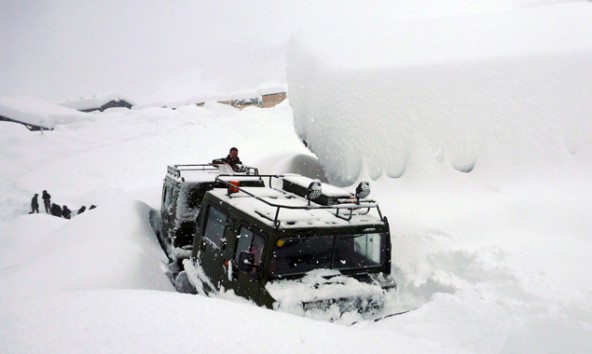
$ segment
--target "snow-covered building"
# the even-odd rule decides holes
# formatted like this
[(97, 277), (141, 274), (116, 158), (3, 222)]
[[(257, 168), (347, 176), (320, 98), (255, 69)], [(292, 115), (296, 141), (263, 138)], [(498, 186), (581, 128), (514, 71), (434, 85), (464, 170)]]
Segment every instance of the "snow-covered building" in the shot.
[[(457, 172), (493, 176), (497, 170), (518, 175), (525, 169), (549, 170), (548, 161), (562, 162), (591, 152), (592, 120), (592, 67), (588, 60), (592, 54), (592, 3), (567, 3), (495, 13), (417, 20), (374, 22), (362, 32), (358, 26), (336, 26), (341, 30), (323, 32), (303, 29), (293, 37), (289, 47), (288, 81), (296, 131), (325, 168), (330, 181), (342, 185), (353, 184), (360, 176), (367, 175), (371, 178), (412, 176), (417, 179)], [(361, 136), (385, 144), (352, 144)]]
[(237, 98), (233, 99), (217, 101), (218, 103), (223, 104), (229, 105), (236, 108), (241, 109), (252, 106), (259, 107), (261, 107), (261, 101), (259, 97), (255, 96), (253, 97), (241, 98)]
[(218, 103), (231, 105), (232, 106), (241, 109), (252, 106), (263, 108), (270, 108), (284, 101), (287, 97), (286, 87), (267, 87), (255, 90), (252, 92), (244, 92), (231, 94), (229, 99), (218, 100)]
[(54, 129), (45, 127), (42, 125), (33, 124), (24, 122), (16, 118), (12, 118), (1, 115), (0, 116), (0, 121), (5, 121), (17, 123), (24, 125), (26, 128), (32, 131), (49, 130)]
[(273, 92), (275, 93), (270, 93), (262, 94), (261, 97), (261, 104), (263, 108), (268, 108), (273, 107), (278, 104), (284, 101), (287, 97), (287, 93), (285, 92)]
[(95, 95), (89, 98), (85, 98), (83, 97), (77, 100), (70, 100), (60, 103), (60, 105), (68, 108), (72, 108), (82, 112), (103, 111), (110, 108), (125, 108), (130, 109), (135, 105), (132, 101), (121, 94), (117, 93), (108, 93), (110, 94), (99, 95)]
[(31, 98), (6, 98), (0, 98), (0, 121), (8, 121), (21, 124), (33, 131), (46, 130), (52, 130), (56, 124), (65, 123), (69, 123), (82, 120), (93, 120), (90, 115), (47, 102)]

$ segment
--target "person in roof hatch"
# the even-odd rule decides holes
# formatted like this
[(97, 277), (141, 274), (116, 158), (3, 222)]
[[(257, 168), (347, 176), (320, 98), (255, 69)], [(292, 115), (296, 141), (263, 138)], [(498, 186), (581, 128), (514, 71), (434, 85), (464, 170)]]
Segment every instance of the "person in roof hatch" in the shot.
[(242, 163), (239, 158), (238, 155), (238, 150), (236, 147), (232, 147), (229, 152), (228, 156), (224, 158), (221, 158), (212, 160), (211, 165), (216, 166), (222, 165), (225, 164), (229, 165), (234, 171), (239, 171), (241, 167)]

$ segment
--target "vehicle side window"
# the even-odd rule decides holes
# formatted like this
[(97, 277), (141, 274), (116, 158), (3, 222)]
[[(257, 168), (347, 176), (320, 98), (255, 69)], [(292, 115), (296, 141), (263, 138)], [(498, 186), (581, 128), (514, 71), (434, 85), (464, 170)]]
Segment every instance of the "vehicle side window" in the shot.
[(167, 186), (166, 188), (165, 195), (165, 199), (164, 204), (167, 209), (171, 206), (172, 202), (173, 189), (175, 189), (171, 186)]
[(227, 221), (227, 216), (219, 210), (215, 208), (210, 206), (208, 207), (206, 221), (204, 228), (204, 237), (211, 241), (215, 246), (219, 248), (222, 246), (223, 240), (224, 231)]
[(238, 241), (235, 253), (235, 263), (238, 263), (240, 252), (252, 252), (255, 256), (254, 263), (254, 267), (252, 273), (256, 273), (259, 269), (263, 253), (263, 249), (265, 244), (265, 240), (262, 236), (258, 234), (253, 232), (244, 226), (242, 226), (238, 237)]
[(165, 205), (166, 205), (167, 200), (167, 196), (169, 188), (169, 187), (165, 185), (164, 190), (163, 188), (162, 199), (162, 204)]

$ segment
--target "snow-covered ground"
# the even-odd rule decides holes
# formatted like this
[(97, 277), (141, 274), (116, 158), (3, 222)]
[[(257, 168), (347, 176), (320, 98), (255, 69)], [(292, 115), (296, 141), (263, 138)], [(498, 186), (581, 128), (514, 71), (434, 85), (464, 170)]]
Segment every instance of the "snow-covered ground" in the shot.
[[(149, 1), (131, 23), (132, 1), (112, 12), (108, 7), (74, 5), (64, 0), (34, 8), (25, 2), (0, 4), (0, 49), (14, 56), (0, 56), (0, 96), (0, 112), (25, 116), (29, 123), (52, 123), (53, 131), (30, 132), (16, 123), (0, 122), (0, 348), (3, 353), (156, 353), (189, 352), (457, 353), (588, 353), (592, 348), (592, 207), (592, 151), (590, 69), (584, 64), (591, 60), (587, 23), (589, 2), (533, 0), (424, 2), (393, 4), (369, 1), (344, 5), (330, 1), (312, 6), (307, 2), (276, 7), (263, 0), (250, 7), (225, 0), (200, 7), (194, 20), (180, 7), (168, 8)], [(296, 172), (319, 173), (316, 157), (300, 142), (302, 137), (318, 155), (328, 177), (344, 186), (363, 178), (371, 180), (372, 194), (391, 223), (393, 272), (398, 283), (397, 307), (415, 310), (377, 322), (361, 321), (349, 327), (262, 309), (241, 301), (175, 293), (164, 273), (165, 258), (150, 227), (149, 211), (160, 207), (161, 185), (168, 164), (206, 162), (226, 154), (230, 146), (238, 146), (242, 160), (266, 173)], [(196, 95), (257, 89), (258, 84), (288, 86), (292, 99), (272, 109), (248, 108), (242, 111), (208, 101), (204, 107), (113, 109), (100, 113), (67, 112), (45, 100), (63, 101), (67, 96), (133, 88), (133, 94), (144, 93), (144, 102), (182, 101)], [(28, 215), (31, 197), (44, 189), (52, 195), (52, 201), (74, 210), (93, 204), (99, 206), (67, 221), (43, 213)], [(367, 37), (348, 30), (349, 41), (330, 41), (346, 25), (364, 25), (395, 46), (365, 43), (365, 50), (351, 51)], [(432, 34), (445, 56), (438, 64), (421, 57), (422, 44), (404, 40)], [(448, 30), (463, 37), (473, 50), (441, 46)], [(480, 34), (500, 42), (475, 47)], [(406, 35), (392, 37), (390, 21)], [(529, 7), (564, 2), (579, 2), (555, 7)], [(362, 54), (370, 55), (373, 66), (368, 68)], [(463, 15), (452, 19), (428, 19), (447, 15)], [(290, 32), (303, 27), (289, 43)], [(527, 101), (515, 98), (527, 90)], [(238, 25), (229, 30), (224, 19)], [(528, 19), (523, 31), (515, 28)], [(16, 97), (25, 93), (38, 99)]]
[[(175, 293), (162, 270), (165, 258), (149, 225), (149, 209), (159, 207), (162, 178), (168, 163), (201, 162), (224, 155), (229, 145), (238, 145), (243, 162), (257, 166), (266, 174), (297, 170), (292, 161), (310, 161), (314, 159), (294, 134), (291, 108), (287, 102), (276, 108), (237, 110), (217, 104), (177, 109), (116, 110), (92, 115), (97, 119), (57, 125), (55, 131), (31, 132), (16, 123), (0, 122), (2, 183), (0, 202), (0, 314), (0, 342), (6, 353), (123, 352), (174, 352), (187, 348), (217, 352), (236, 350), (247, 352), (321, 352), (399, 351), (408, 352), (585, 352), (592, 346), (589, 261), (591, 224), (587, 176), (565, 173), (562, 180), (534, 179), (492, 191), (469, 184), (421, 191), (406, 188), (407, 182), (383, 177), (372, 184), (374, 198), (378, 198), (393, 227), (393, 268), (399, 284), (398, 305), (417, 310), (378, 322), (362, 322), (350, 327), (311, 320), (227, 300)], [(67, 205), (73, 210), (94, 204), (99, 207), (67, 220), (43, 214), (28, 215), (30, 197), (46, 188), (55, 202)]]

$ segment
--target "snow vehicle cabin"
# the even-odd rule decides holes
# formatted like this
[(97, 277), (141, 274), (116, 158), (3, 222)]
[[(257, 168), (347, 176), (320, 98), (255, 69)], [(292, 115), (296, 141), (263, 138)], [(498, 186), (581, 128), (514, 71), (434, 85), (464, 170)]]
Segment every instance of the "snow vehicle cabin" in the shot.
[[(215, 167), (208, 164), (178, 164), (167, 167), (167, 171), (163, 184), (159, 224), (153, 225), (161, 245), (171, 261), (179, 261), (190, 256), (193, 243), (193, 236), (196, 226), (196, 221), (204, 194), (209, 190), (217, 187), (226, 188), (223, 184), (215, 179), (224, 180), (224, 174), (228, 174), (230, 179), (235, 172), (225, 166)], [(249, 186), (265, 186), (260, 178), (251, 178), (250, 180), (245, 178), (242, 183)], [(245, 167), (242, 175), (258, 175), (258, 169)]]
[[(252, 301), (258, 305), (298, 314), (310, 311), (333, 311), (336, 318), (345, 312), (374, 313), (382, 308), (386, 293), (395, 289), (395, 283), (391, 276), (391, 249), (389, 225), (376, 202), (367, 198), (370, 191), (368, 183), (362, 182), (353, 194), (343, 189), (296, 174), (278, 175), (259, 175), (257, 169), (249, 169), (243, 173), (221, 170), (205, 165), (178, 165), (169, 169), (163, 190), (162, 233), (169, 248), (169, 257), (183, 263), (173, 280), (178, 291), (215, 295), (221, 292), (229, 292)], [(188, 172), (195, 174), (189, 183)], [(177, 196), (176, 204), (167, 198), (173, 198)], [(184, 166), (192, 166), (189, 171)]]

